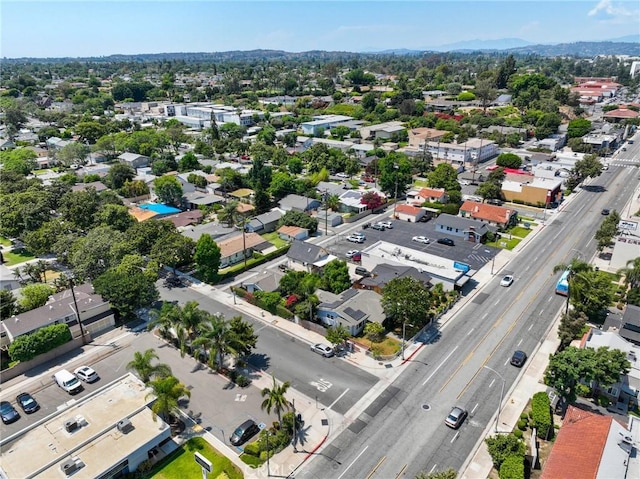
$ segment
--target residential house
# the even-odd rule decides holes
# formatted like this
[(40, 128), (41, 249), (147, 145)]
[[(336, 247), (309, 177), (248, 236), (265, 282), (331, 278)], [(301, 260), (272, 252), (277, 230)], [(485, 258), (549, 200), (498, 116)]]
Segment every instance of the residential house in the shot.
[(20, 336), (32, 333), (44, 327), (56, 324), (67, 324), (75, 338), (81, 334), (77, 313), (82, 321), (83, 330), (93, 336), (113, 327), (115, 323), (114, 313), (111, 309), (109, 303), (93, 291), (93, 287), (89, 282), (81, 285), (74, 286), (73, 295), (71, 289), (64, 290), (51, 296), (45, 305), (4, 320), (0, 330), (0, 346), (5, 347)]
[(69, 140), (64, 140), (58, 137), (51, 137), (46, 140), (46, 142), (47, 148), (51, 151), (59, 150), (68, 145), (74, 142)]
[(1, 151), (10, 150), (16, 147), (15, 143), (10, 139), (0, 139), (0, 149)]
[(339, 197), (340, 201), (340, 212), (353, 213), (357, 214), (364, 212), (368, 209), (367, 205), (363, 204), (361, 201), (364, 194), (371, 190), (363, 191), (365, 190), (347, 190), (342, 193)]
[(100, 181), (94, 181), (96, 182), (84, 183), (79, 183), (72, 186), (71, 190), (74, 192), (83, 191), (87, 191), (92, 188), (98, 193), (99, 193), (108, 189), (109, 188)]
[(273, 292), (278, 290), (280, 281), (284, 274), (284, 273), (278, 270), (270, 271), (272, 270), (264, 270), (261, 274), (252, 276), (241, 283), (240, 287), (251, 293), (255, 293), (256, 291)]
[(419, 207), (407, 204), (399, 204), (394, 207), (395, 218), (399, 220), (411, 222), (418, 222), (425, 216), (427, 212), (425, 208), (419, 208)]
[(354, 284), (354, 288), (361, 289), (372, 290), (379, 294), (383, 292), (385, 285), (390, 281), (397, 278), (410, 277), (419, 281), (427, 288), (431, 288), (431, 276), (424, 272), (421, 272), (412, 266), (396, 265), (382, 263), (376, 265), (370, 272), (370, 276), (362, 278), (359, 282)]
[(194, 190), (196, 191), (188, 192), (183, 195), (182, 202), (185, 207), (189, 209), (196, 209), (202, 206), (212, 206), (216, 204), (224, 202), (224, 198), (220, 196), (213, 193), (205, 193), (198, 190)]
[(538, 147), (547, 149), (551, 151), (556, 151), (560, 149), (565, 146), (567, 139), (567, 135), (565, 134), (556, 133), (551, 135), (546, 138), (537, 141), (535, 144)]
[[(185, 236), (197, 241), (204, 234), (208, 234), (215, 240), (226, 236), (237, 231), (235, 228), (224, 225), (217, 222), (209, 222), (187, 227), (180, 232)], [(170, 217), (165, 218), (169, 221)]]
[(437, 141), (441, 140), (444, 135), (448, 133), (447, 131), (443, 130), (439, 130), (431, 128), (415, 128), (408, 131), (409, 146), (416, 149), (424, 150), (425, 143), (432, 141)]
[(638, 118), (640, 114), (639, 112), (631, 109), (623, 108), (617, 108), (619, 109), (609, 111), (603, 114), (604, 119), (615, 122), (623, 121), (625, 120)]
[[(628, 429), (613, 417), (569, 406), (546, 463), (542, 465), (541, 479), (562, 479), (591, 478), (596, 479), (632, 477), (628, 474), (631, 452), (636, 453), (633, 443), (631, 429), (638, 428), (632, 426)], [(638, 419), (634, 418), (631, 424)]]
[(626, 375), (622, 375), (618, 382), (606, 388), (599, 388), (598, 393), (607, 396), (612, 402), (614, 408), (624, 414), (631, 409), (638, 405), (638, 400), (640, 389), (640, 346), (637, 345), (625, 339), (615, 331), (609, 331), (605, 332), (595, 328), (591, 328), (583, 337), (580, 344), (581, 348), (588, 348), (597, 349), (601, 347), (606, 347), (610, 349), (616, 349), (625, 353), (630, 365), (630, 370)]
[(484, 222), (503, 230), (511, 226), (515, 226), (518, 221), (517, 211), (504, 207), (470, 201), (465, 201), (459, 211), (459, 216), (466, 218), (470, 218)]
[(321, 195), (329, 195), (327, 196), (335, 195), (340, 196), (346, 190), (351, 188), (345, 184), (341, 184), (337, 183), (320, 181), (316, 186), (316, 191)]
[(623, 338), (632, 343), (640, 346), (640, 307), (631, 304), (627, 304), (626, 309), (622, 318), (622, 326), (618, 334)]
[(343, 217), (340, 213), (334, 212), (329, 212), (329, 210), (323, 209), (319, 209), (315, 215), (315, 217), (318, 221), (319, 225), (318, 228), (322, 229), (323, 226), (327, 227), (329, 226), (333, 227), (338, 226), (343, 223)]
[(317, 199), (294, 194), (290, 194), (282, 198), (278, 203), (279, 207), (284, 211), (310, 212), (311, 211), (316, 210), (323, 204)]
[(419, 189), (413, 189), (407, 192), (407, 203), (415, 206), (420, 205), (425, 202), (434, 203), (446, 203), (450, 200), (444, 188), (421, 188)]
[(399, 135), (406, 131), (406, 129), (400, 121), (391, 121), (383, 123), (367, 126), (360, 128), (360, 134), (362, 139), (382, 139), (387, 140), (395, 138)]
[(125, 152), (118, 156), (119, 161), (128, 165), (135, 169), (149, 166), (150, 162), (150, 158), (147, 156), (129, 152)]
[(435, 220), (435, 231), (441, 232), (453, 236), (461, 237), (466, 241), (479, 243), (483, 242), (490, 230), (489, 224), (472, 219), (462, 217), (443, 213), (438, 216)]
[(380, 296), (373, 291), (355, 289), (351, 288), (338, 295), (318, 289), (317, 294), (321, 302), (318, 306), (316, 312), (317, 316), (322, 324), (328, 327), (333, 327), (341, 325), (347, 329), (351, 335), (357, 335), (363, 330), (366, 323), (371, 322), (382, 324), (386, 316), (380, 303)]
[[(11, 291), (17, 289), (21, 287), (20, 283), (14, 275), (14, 270), (9, 269), (9, 268), (0, 262), (0, 290), (6, 290)], [(0, 253), (0, 258), (4, 259), (2, 257), (2, 253)]]
[(263, 252), (274, 246), (265, 240), (259, 235), (255, 233), (240, 233), (217, 242), (219, 248), (221, 253), (220, 262), (220, 268), (225, 268), (249, 258), (253, 257), (253, 252)]
[(241, 202), (248, 203), (250, 204), (254, 193), (252, 189), (246, 188), (241, 188), (236, 190), (229, 193), (229, 197), (230, 197)]
[(129, 206), (129, 213), (139, 222), (145, 221), (157, 217), (158, 215), (156, 212), (146, 209), (141, 208), (137, 206)]
[(548, 205), (550, 203), (558, 201), (562, 198), (562, 193), (561, 188), (563, 183), (560, 178), (537, 178), (530, 175), (521, 175), (508, 173), (503, 181), (501, 190), (503, 195), (506, 200), (511, 202), (515, 201), (538, 206)]
[(178, 228), (183, 228), (201, 223), (203, 219), (203, 212), (198, 209), (193, 209), (176, 214), (168, 216), (163, 219), (170, 221)]
[(246, 223), (245, 228), (246, 232), (253, 232), (268, 233), (274, 231), (283, 215), (282, 211), (275, 209), (257, 216), (256, 216)]
[(294, 240), (291, 245), (287, 253), (287, 266), (291, 269), (299, 271), (315, 272), (320, 270), (329, 262), (337, 258), (329, 253), (326, 249), (314, 244), (306, 242)]
[(282, 225), (277, 231), (280, 238), (286, 241), (290, 242), (296, 240), (303, 241), (309, 238), (309, 231), (308, 229), (296, 226), (290, 226)]

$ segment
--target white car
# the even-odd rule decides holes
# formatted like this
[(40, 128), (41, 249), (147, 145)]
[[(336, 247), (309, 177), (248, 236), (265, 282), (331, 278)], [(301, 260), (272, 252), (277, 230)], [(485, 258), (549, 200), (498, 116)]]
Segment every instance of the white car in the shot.
[(349, 175), (343, 172), (339, 172), (341, 173), (337, 173), (336, 176), (342, 178), (349, 178)]
[(362, 243), (366, 240), (365, 239), (363, 236), (352, 235), (348, 235), (346, 239), (351, 242), (358, 243)]
[(387, 229), (393, 229), (393, 223), (390, 221), (380, 221), (382, 222), (378, 222)]
[(470, 185), (470, 182), (467, 180), (458, 180), (458, 183), (462, 186), (466, 186)]
[(348, 252), (347, 250), (346, 256), (347, 258), (351, 258), (360, 254), (359, 250), (349, 250)]
[(325, 344), (321, 343), (316, 343), (318, 344), (311, 345), (311, 350), (316, 353), (321, 355), (324, 357), (330, 357), (334, 356), (334, 352), (332, 348), (329, 346)]
[(81, 366), (74, 371), (75, 376), (84, 382), (91, 383), (97, 381), (99, 377), (96, 371), (90, 367), (86, 366)]
[(412, 241), (417, 242), (424, 244), (428, 244), (430, 243), (430, 239), (424, 236), (414, 236), (413, 238), (412, 236)]
[(515, 278), (511, 275), (507, 275), (503, 277), (500, 283), (500, 285), (504, 287), (508, 287), (513, 283), (514, 279)]

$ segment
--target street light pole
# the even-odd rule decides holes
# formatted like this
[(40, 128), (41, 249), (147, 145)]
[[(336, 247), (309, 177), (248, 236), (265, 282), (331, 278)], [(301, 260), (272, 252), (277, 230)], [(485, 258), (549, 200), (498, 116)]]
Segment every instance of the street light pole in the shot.
[(71, 291), (75, 309), (76, 316), (80, 330), (83, 344), (86, 344), (86, 340), (85, 333), (82, 323), (81, 317), (80, 316), (78, 307), (74, 290), (74, 282), (72, 277), (69, 277), (69, 284)]
[(505, 384), (505, 380), (503, 376), (491, 367), (484, 365), (483, 367), (493, 372), (497, 375), (499, 376), (502, 381), (502, 385), (501, 390), (500, 397), (496, 419), (495, 431), (496, 435), (498, 433), (498, 429), (499, 417), (501, 412), (501, 408), (503, 397)]
[[(407, 322), (403, 320), (402, 329), (402, 340), (401, 357), (404, 362), (405, 359), (405, 342), (406, 328)], [(413, 327), (413, 326), (414, 325), (410, 324), (409, 325)]]

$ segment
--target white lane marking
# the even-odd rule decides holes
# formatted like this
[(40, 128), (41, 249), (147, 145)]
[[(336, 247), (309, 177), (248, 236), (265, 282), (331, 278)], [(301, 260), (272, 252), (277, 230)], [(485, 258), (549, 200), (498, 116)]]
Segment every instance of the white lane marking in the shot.
[(497, 306), (500, 302), (500, 300), (497, 300), (494, 304), (494, 306)]
[(544, 309), (543, 309), (539, 312), (539, 316), (542, 316)]
[(459, 430), (455, 435), (450, 442), (451, 443), (453, 443), (458, 437), (460, 433), (459, 434)]
[(437, 465), (438, 464), (434, 464), (434, 465), (430, 471), (429, 472), (430, 475), (435, 469)]
[(485, 319), (488, 315), (488, 313), (485, 313), (482, 318), (483, 319)]
[(476, 403), (476, 404), (473, 409), (472, 408), (471, 414), (474, 414), (476, 410), (479, 405), (479, 403)]
[(458, 346), (456, 346), (449, 354), (436, 368), (428, 378), (424, 381), (422, 385), (424, 386), (437, 372), (442, 365), (451, 357), (458, 348)]
[(475, 328), (471, 328), (467, 334), (467, 336), (471, 335)]
[(366, 446), (356, 457), (343, 472), (337, 479), (341, 479), (346, 473), (349, 469), (362, 455), (367, 450), (369, 446)]
[(552, 298), (553, 297), (549, 297), (547, 301), (547, 302), (551, 302)]
[(532, 331), (531, 330), (533, 326), (533, 323), (531, 323), (530, 328), (529, 326), (528, 331)]
[(491, 388), (495, 382), (495, 377), (491, 382), (488, 387)]
[(329, 405), (327, 409), (329, 409), (330, 410), (350, 389), (351, 388), (347, 388), (331, 405)]
[(507, 359), (504, 364), (505, 366), (509, 363), (510, 359)]
[(520, 339), (519, 343), (518, 341), (517, 347), (518, 347), (522, 344), (523, 340), (524, 339)]

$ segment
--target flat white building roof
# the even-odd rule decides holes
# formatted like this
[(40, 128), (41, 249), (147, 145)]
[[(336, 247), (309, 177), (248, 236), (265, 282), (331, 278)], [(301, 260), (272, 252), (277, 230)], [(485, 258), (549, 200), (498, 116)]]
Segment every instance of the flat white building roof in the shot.
[[(148, 391), (140, 380), (129, 373), (100, 391), (56, 413), (2, 446), (0, 469), (1, 477), (11, 479), (25, 479), (34, 477), (53, 478), (68, 478), (61, 466), (70, 459), (84, 464), (71, 476), (75, 479), (94, 478), (99, 476), (126, 459), (144, 446), (150, 444), (160, 436), (170, 437), (169, 427), (162, 419), (153, 420), (153, 413), (147, 406), (150, 400), (146, 397)], [(131, 422), (132, 429), (124, 433), (117, 428), (118, 422), (126, 419)], [(66, 426), (67, 421), (77, 422), (78, 428), (69, 433)]]

